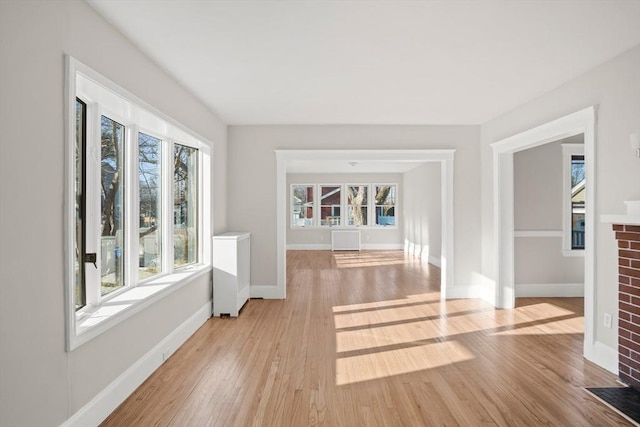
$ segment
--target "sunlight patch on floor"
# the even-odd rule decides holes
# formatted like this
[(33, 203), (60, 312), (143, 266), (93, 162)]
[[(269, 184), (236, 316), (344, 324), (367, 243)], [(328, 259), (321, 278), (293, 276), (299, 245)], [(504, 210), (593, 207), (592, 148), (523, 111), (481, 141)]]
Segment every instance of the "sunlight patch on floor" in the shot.
[(584, 317), (572, 317), (572, 318), (548, 322), (536, 325), (497, 332), (490, 335), (499, 336), (514, 336), (535, 335), (548, 334), (546, 335), (567, 334), (584, 334)]
[(449, 342), (436, 343), (388, 351), (369, 353), (362, 355), (340, 358), (336, 359), (336, 385), (340, 386), (350, 384), (431, 369), (473, 359), (474, 355), (463, 345), (456, 341), (447, 341)]
[(333, 255), (337, 268), (350, 268), (373, 267), (397, 265), (404, 265), (411, 261), (411, 259), (406, 257), (402, 251), (363, 251), (359, 252), (350, 251), (346, 252), (334, 252)]

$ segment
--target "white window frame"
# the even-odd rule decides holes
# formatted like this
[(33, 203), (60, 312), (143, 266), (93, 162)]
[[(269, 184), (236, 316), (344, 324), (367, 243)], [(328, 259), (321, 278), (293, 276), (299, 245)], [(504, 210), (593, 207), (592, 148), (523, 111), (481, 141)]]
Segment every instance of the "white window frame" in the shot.
[[(344, 226), (348, 228), (366, 228), (373, 224), (371, 222), (372, 214), (371, 215), (372, 210), (371, 205), (372, 207), (371, 191), (372, 185), (370, 184), (348, 183), (344, 185), (344, 200), (345, 204), (344, 215)], [(366, 203), (367, 212), (366, 225), (361, 226), (353, 224), (354, 225), (349, 224), (350, 215), (349, 214), (349, 209), (351, 205), (348, 199), (348, 187), (367, 187), (367, 205)]]
[[(345, 228), (345, 191), (344, 184), (338, 183), (321, 183), (317, 185), (317, 194), (315, 202), (317, 207), (317, 226), (320, 228)], [(340, 188), (340, 225), (323, 225), (321, 216), (322, 200), (322, 196), (321, 191), (322, 187), (336, 187)]]
[(584, 257), (585, 249), (572, 249), (572, 211), (571, 196), (572, 192), (571, 181), (571, 168), (573, 156), (584, 156), (585, 151), (584, 144), (578, 143), (562, 143), (563, 167), (563, 172), (562, 176), (563, 182), (563, 226), (562, 255), (569, 257)]
[[(290, 193), (289, 216), (289, 220), (290, 228), (295, 229), (299, 229), (316, 228), (318, 224), (318, 196), (319, 188), (317, 184), (294, 183), (290, 185)], [(314, 192), (313, 197), (313, 218), (311, 224), (307, 226), (305, 225), (294, 225), (293, 222), (294, 200), (294, 188), (299, 186), (304, 187), (312, 187)]]
[[(389, 182), (385, 183), (375, 183), (371, 184), (372, 190), (371, 202), (373, 207), (372, 212), (373, 219), (371, 223), (371, 227), (383, 229), (397, 229), (399, 221), (399, 208), (398, 210), (400, 204), (399, 199), (399, 187), (398, 183), (392, 183)], [(395, 186), (395, 193), (394, 214), (394, 225), (381, 225), (377, 224), (376, 217), (376, 208), (377, 206), (375, 200), (376, 187), (380, 186)]]
[[(70, 56), (66, 57), (65, 115), (65, 266), (66, 272), (65, 291), (66, 351), (71, 351), (186, 284), (211, 271), (211, 198), (211, 170), (212, 144), (176, 121)], [(86, 103), (87, 112), (86, 117), (87, 147), (91, 147), (92, 138), (100, 138), (100, 118), (102, 114), (125, 126), (125, 173), (125, 219), (124, 254), (130, 260), (138, 260), (138, 239), (134, 238), (139, 227), (138, 184), (138, 131), (163, 139), (163, 155), (169, 160), (173, 154), (173, 144), (178, 143), (198, 149), (198, 220), (198, 262), (173, 269), (172, 217), (165, 210), (171, 210), (173, 181), (172, 161), (162, 162), (163, 232), (163, 272), (138, 282), (138, 262), (125, 262), (125, 286), (101, 298), (99, 277), (86, 287), (86, 305), (77, 311), (75, 307), (75, 176), (76, 118), (75, 111), (76, 97)], [(87, 236), (99, 229), (100, 219), (93, 207), (93, 219), (87, 214)], [(84, 252), (91, 253), (99, 244), (95, 240)], [(99, 153), (89, 153), (85, 156), (99, 162)], [(101, 271), (86, 263), (86, 272)], [(87, 188), (95, 188), (96, 182), (87, 181)], [(89, 200), (96, 197), (95, 192), (84, 196)]]
[[(348, 229), (352, 228), (367, 229), (391, 230), (398, 229), (399, 225), (399, 209), (400, 185), (396, 182), (385, 182), (381, 183), (319, 183), (315, 184), (301, 183), (289, 183), (288, 223), (290, 229), (297, 230), (338, 229)], [(314, 217), (313, 224), (309, 226), (296, 226), (292, 224), (293, 204), (293, 188), (296, 186), (310, 186), (314, 187)], [(374, 191), (376, 186), (387, 186), (395, 186), (395, 194), (396, 198), (394, 207), (395, 213), (395, 225), (380, 225), (376, 224), (376, 208)], [(346, 188), (349, 186), (364, 186), (368, 187), (367, 219), (367, 225), (362, 226), (352, 225), (348, 225), (349, 215), (349, 206)], [(340, 201), (340, 208), (341, 212), (340, 217), (341, 225), (322, 225), (321, 218), (321, 187), (340, 187), (341, 194)]]

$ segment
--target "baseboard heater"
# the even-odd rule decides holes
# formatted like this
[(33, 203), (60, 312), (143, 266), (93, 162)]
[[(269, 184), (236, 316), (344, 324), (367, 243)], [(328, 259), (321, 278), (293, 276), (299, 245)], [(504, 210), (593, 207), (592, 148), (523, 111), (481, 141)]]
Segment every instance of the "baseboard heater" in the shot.
[(332, 230), (332, 251), (341, 250), (354, 250), (361, 251), (361, 243), (360, 230)]

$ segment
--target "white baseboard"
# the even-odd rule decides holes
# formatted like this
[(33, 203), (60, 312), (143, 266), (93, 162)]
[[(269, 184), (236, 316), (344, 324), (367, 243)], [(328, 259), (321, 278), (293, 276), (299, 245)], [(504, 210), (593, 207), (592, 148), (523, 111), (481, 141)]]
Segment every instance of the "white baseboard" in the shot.
[(614, 374), (619, 375), (618, 367), (618, 354), (617, 350), (604, 344), (600, 341), (596, 341), (593, 346), (590, 353), (587, 358), (593, 362)]
[(371, 243), (362, 243), (361, 246), (363, 250), (403, 250), (404, 248), (404, 244), (400, 243), (395, 243), (397, 244), (392, 243), (384, 244), (386, 243), (381, 244)]
[(251, 284), (250, 287), (250, 297), (253, 298), (276, 299), (283, 299), (282, 293), (279, 287), (275, 285), (255, 285)]
[(584, 283), (560, 283), (556, 284), (515, 284), (515, 297), (584, 297)]
[[(404, 245), (400, 243), (396, 244), (390, 243), (392, 244), (361, 243), (361, 250), (400, 250), (404, 249)], [(331, 244), (287, 244), (286, 247), (287, 250), (332, 250)]]
[(432, 256), (429, 256), (428, 259), (428, 263), (433, 265), (439, 268), (441, 268), (441, 258), (437, 258)]
[(287, 244), (286, 247), (287, 250), (331, 250), (331, 245), (332, 244), (329, 243), (325, 244)]
[(103, 421), (173, 353), (201, 326), (211, 317), (212, 309), (212, 300), (208, 302), (186, 320), (159, 343), (127, 369), (88, 403), (67, 420), (61, 427), (82, 427), (99, 425)]
[(477, 285), (471, 286), (456, 286), (446, 289), (446, 298), (449, 299), (480, 298), (482, 295), (482, 291), (481, 287)]

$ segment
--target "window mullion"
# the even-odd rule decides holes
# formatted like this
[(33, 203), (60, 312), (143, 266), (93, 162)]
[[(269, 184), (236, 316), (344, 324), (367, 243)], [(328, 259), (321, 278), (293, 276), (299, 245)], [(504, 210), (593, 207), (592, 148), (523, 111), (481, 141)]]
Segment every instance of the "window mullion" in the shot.
[(162, 234), (161, 241), (163, 246), (162, 257), (162, 265), (164, 273), (170, 273), (173, 271), (174, 247), (174, 235), (173, 231), (174, 221), (173, 203), (174, 205), (173, 185), (174, 163), (173, 159), (174, 141), (170, 139), (163, 141), (161, 161), (162, 185), (162, 194), (163, 220), (161, 224)]
[(127, 126), (125, 141), (124, 179), (125, 185), (125, 229), (124, 235), (125, 273), (125, 286), (135, 287), (138, 282), (139, 256), (139, 204), (138, 200), (139, 196), (138, 163), (138, 127), (134, 125)]
[(85, 263), (85, 273), (86, 301), (88, 306), (100, 304), (101, 299), (101, 270), (102, 266), (100, 240), (100, 229), (101, 219), (100, 215), (101, 201), (100, 167), (101, 157), (101, 135), (100, 122), (101, 112), (98, 103), (87, 104), (86, 185), (86, 218), (85, 253), (96, 253), (96, 264)]

